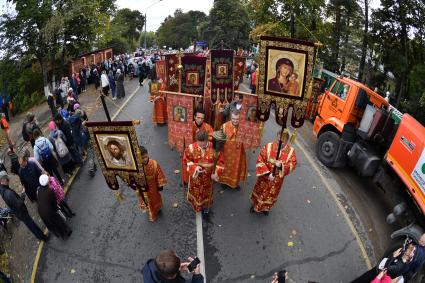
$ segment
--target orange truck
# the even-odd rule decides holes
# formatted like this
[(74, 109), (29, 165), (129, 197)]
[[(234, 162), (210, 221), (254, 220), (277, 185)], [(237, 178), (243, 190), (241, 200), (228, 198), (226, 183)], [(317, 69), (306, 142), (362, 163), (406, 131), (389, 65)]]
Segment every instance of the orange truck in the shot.
[[(319, 102), (318, 111), (314, 123), (313, 131), (317, 138), (315, 151), (318, 158), (323, 164), (329, 167), (337, 167), (352, 166), (361, 176), (370, 177), (382, 188), (387, 189), (394, 187), (394, 181), (398, 180), (410, 197), (410, 201), (398, 204), (387, 218), (387, 223), (393, 223), (406, 215), (407, 211), (416, 210), (415, 223), (425, 223), (425, 161), (425, 127), (408, 114), (402, 114), (388, 103), (384, 98), (361, 83), (345, 77), (338, 77), (329, 89), (325, 90)], [(411, 224), (393, 233), (392, 237), (397, 238), (407, 236), (416, 242), (424, 230), (418, 225)]]

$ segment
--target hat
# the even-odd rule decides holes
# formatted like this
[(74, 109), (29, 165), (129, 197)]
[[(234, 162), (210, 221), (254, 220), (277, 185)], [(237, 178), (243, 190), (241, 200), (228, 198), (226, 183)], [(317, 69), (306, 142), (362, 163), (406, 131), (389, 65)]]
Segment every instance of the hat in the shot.
[(0, 179), (6, 178), (9, 179), (9, 177), (6, 171), (2, 170), (4, 171), (0, 171)]
[(49, 181), (49, 177), (45, 174), (42, 174), (39, 178), (39, 182), (41, 186), (45, 186), (47, 185)]
[(78, 109), (79, 109), (80, 105), (80, 104), (77, 103), (73, 105), (75, 106), (73, 107), (74, 111)]

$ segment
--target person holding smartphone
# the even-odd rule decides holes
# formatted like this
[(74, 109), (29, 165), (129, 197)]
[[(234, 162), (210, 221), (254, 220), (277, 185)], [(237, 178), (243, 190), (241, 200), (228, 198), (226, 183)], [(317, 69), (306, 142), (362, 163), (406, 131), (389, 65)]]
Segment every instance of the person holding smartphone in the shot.
[[(149, 259), (146, 263), (142, 270), (143, 277), (144, 283), (203, 283), (204, 279), (200, 271), (199, 259), (195, 258), (189, 257), (187, 262), (182, 263), (180, 258), (177, 255), (175, 251), (169, 249), (165, 250), (162, 250), (159, 254), (155, 259)], [(183, 272), (188, 272), (192, 273), (192, 278), (188, 280), (184, 279), (181, 274)]]

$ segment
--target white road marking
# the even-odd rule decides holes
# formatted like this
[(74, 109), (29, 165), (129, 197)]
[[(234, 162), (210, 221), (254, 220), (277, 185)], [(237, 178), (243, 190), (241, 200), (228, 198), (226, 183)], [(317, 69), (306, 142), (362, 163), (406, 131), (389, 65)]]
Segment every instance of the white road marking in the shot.
[(140, 84), (133, 93), (131, 93), (129, 97), (127, 99), (120, 107), (116, 112), (111, 118), (111, 120), (115, 120), (115, 118), (119, 115), (122, 110), (133, 97), (137, 92), (140, 88)]
[(202, 219), (201, 212), (197, 212), (199, 213), (196, 213), (196, 217), (197, 247), (197, 255), (201, 262), (200, 265), (201, 273), (204, 277), (204, 282), (207, 282), (206, 277), (205, 265), (204, 246), (203, 236)]

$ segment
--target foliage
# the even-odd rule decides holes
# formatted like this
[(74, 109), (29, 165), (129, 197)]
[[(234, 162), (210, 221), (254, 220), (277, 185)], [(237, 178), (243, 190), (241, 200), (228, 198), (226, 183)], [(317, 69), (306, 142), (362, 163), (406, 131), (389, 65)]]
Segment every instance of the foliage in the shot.
[(215, 48), (219, 47), (222, 41), (227, 48), (237, 49), (238, 47), (247, 48), (250, 46), (249, 35), (250, 29), (248, 14), (246, 9), (239, 0), (216, 0), (205, 23), (202, 24), (200, 31), (201, 39), (206, 40), (209, 44), (211, 48)]
[(134, 48), (137, 46), (139, 37), (143, 30), (145, 22), (145, 17), (140, 11), (136, 10), (132, 10), (125, 8), (118, 10), (116, 14), (111, 22), (111, 32), (114, 38), (122, 38), (126, 40), (129, 47)]
[[(155, 32), (154, 32), (151, 31), (146, 33), (146, 47), (148, 48), (153, 47), (157, 47), (158, 45), (157, 38)], [(140, 35), (139, 42), (139, 46), (140, 46), (144, 47), (145, 37), (145, 32), (142, 32)]]
[(201, 22), (205, 21), (206, 16), (203, 12), (197, 11), (190, 11), (184, 14), (181, 9), (177, 9), (173, 16), (168, 16), (161, 25), (158, 29), (156, 34), (159, 47), (160, 46), (164, 46), (176, 48), (186, 48), (193, 43), (193, 41), (199, 38), (198, 30), (197, 28)]
[[(16, 60), (6, 60), (0, 60), (0, 68), (3, 70), (0, 73), (0, 87), (3, 95), (10, 95), (14, 105), (15, 112), (22, 112), (44, 100), (42, 74), (34, 70), (33, 69), (31, 64), (23, 64)], [(25, 63), (26, 59), (22, 62)]]

